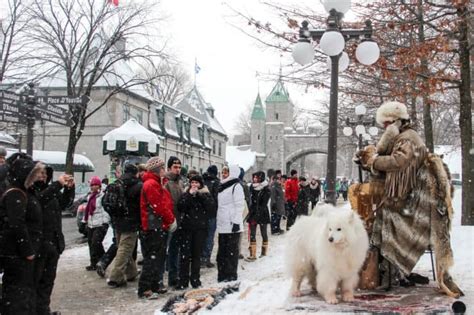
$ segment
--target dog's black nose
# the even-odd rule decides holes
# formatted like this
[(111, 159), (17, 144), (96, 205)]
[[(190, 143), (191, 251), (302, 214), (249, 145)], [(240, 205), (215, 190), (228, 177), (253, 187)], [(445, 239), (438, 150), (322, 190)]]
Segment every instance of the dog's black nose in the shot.
[(333, 242), (334, 240), (333, 236), (332, 238), (331, 236), (328, 240), (330, 241), (328, 242)]

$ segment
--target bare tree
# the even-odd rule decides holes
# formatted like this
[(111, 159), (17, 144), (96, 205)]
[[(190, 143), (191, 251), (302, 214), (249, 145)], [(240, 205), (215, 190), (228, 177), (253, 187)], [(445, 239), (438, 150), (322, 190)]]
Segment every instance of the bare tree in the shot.
[(166, 104), (173, 105), (183, 97), (191, 89), (192, 85), (189, 75), (179, 64), (173, 64), (169, 62), (160, 62), (150, 67), (148, 67), (143, 70), (140, 75), (150, 83), (146, 85), (147, 91), (156, 99)]
[(21, 79), (25, 73), (24, 73), (21, 61), (25, 41), (22, 35), (28, 25), (28, 20), (26, 12), (27, 8), (25, 1), (19, 0), (8, 0), (7, 4), (8, 8), (4, 19), (0, 19), (0, 84), (6, 79), (11, 82)]
[(147, 40), (154, 43), (159, 42), (155, 35), (157, 31), (152, 29), (158, 22), (157, 18), (153, 18), (155, 2), (137, 1), (115, 7), (104, 0), (33, 0), (29, 12), (32, 25), (27, 34), (36, 50), (29, 56), (36, 64), (35, 71), (64, 80), (68, 96), (75, 97), (84, 95), (90, 96), (94, 86), (99, 83), (109, 87), (107, 95), (99, 106), (90, 111), (87, 105), (70, 108), (74, 124), (70, 128), (66, 160), (66, 171), (72, 173), (73, 154), (77, 144), (82, 135), (87, 119), (99, 110), (115, 95), (134, 86), (144, 84), (152, 78), (143, 79), (136, 75), (133, 66), (149, 67), (157, 58), (163, 58), (165, 53), (148, 44)]
[(236, 134), (244, 136), (249, 139), (250, 139), (251, 133), (251, 117), (253, 109), (253, 105), (250, 103), (248, 103), (239, 115), (238, 115), (233, 127), (234, 130)]

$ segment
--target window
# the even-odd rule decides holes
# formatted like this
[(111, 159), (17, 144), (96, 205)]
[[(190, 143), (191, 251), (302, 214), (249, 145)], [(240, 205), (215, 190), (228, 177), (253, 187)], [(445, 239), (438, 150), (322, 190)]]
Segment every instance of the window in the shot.
[(272, 136), (269, 136), (269, 139), (272, 140)]
[(216, 142), (217, 141), (213, 140), (212, 145), (212, 153), (215, 154), (216, 154)]
[(218, 144), (218, 155), (221, 156), (222, 156), (222, 144), (220, 141)]
[(143, 124), (143, 111), (139, 110), (137, 110), (136, 117), (135, 117), (137, 121), (139, 124)]
[(278, 136), (275, 136), (275, 140), (278, 140)]
[(181, 117), (177, 117), (175, 118), (177, 131), (180, 138), (181, 143), (183, 140), (183, 132), (182, 125), (183, 123)]
[(275, 119), (278, 120), (279, 120), (279, 114), (277, 113), (275, 113)]
[(130, 106), (126, 104), (124, 104), (123, 107), (123, 122), (125, 122), (129, 120), (130, 118)]
[(162, 109), (157, 109), (157, 112), (158, 124), (161, 130), (162, 135), (165, 135), (165, 130), (166, 132), (165, 125), (165, 110), (163, 106)]
[(258, 133), (257, 138), (257, 140), (260, 140), (260, 135)]

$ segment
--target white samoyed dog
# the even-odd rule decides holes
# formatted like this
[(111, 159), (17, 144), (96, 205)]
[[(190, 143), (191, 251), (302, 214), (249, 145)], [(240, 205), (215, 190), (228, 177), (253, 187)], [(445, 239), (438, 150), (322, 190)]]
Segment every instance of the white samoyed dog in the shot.
[(368, 236), (363, 223), (357, 213), (348, 209), (338, 209), (331, 205), (326, 204), (309, 216), (299, 218), (287, 235), (286, 260), (287, 272), (292, 278), (291, 294), (296, 297), (301, 296), (300, 286), (304, 278), (308, 278), (310, 286), (323, 297), (327, 303), (333, 304), (337, 303), (336, 292), (340, 286), (343, 301), (349, 302), (354, 300), (353, 291), (358, 283), (359, 278), (358, 273), (364, 262), (369, 245)]

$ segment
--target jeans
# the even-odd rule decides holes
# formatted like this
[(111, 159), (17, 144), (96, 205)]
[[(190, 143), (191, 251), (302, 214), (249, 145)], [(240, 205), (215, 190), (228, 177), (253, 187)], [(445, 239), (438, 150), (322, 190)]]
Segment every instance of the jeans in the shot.
[(163, 259), (163, 264), (160, 270), (160, 282), (163, 283), (165, 268), (168, 272), (168, 285), (172, 286), (176, 285), (178, 281), (179, 255), (179, 246), (178, 237), (177, 233), (164, 232), (167, 236), (166, 241), (166, 245), (165, 256)]
[(99, 261), (105, 252), (104, 248), (102, 243), (106, 235), (108, 229), (108, 225), (106, 224), (99, 227), (93, 228), (88, 228), (88, 241), (90, 256), (90, 260), (91, 266), (95, 266)]
[(271, 233), (276, 233), (280, 231), (280, 226), (281, 218), (282, 216), (278, 214), (274, 213), (272, 213), (271, 218)]
[(146, 231), (148, 232), (141, 231), (139, 236), (142, 250), (143, 262), (142, 272), (139, 279), (138, 288), (138, 295), (142, 296), (144, 292), (149, 291), (158, 292), (160, 285), (160, 271), (162, 270), (166, 251), (166, 241), (167, 233), (159, 230)]
[(180, 268), (179, 279), (180, 285), (187, 287), (190, 280), (192, 287), (197, 287), (201, 285), (200, 278), (200, 260), (202, 251), (209, 231), (205, 229), (200, 230), (181, 230), (179, 238), (181, 258), (179, 266)]
[(208, 224), (209, 222), (207, 238), (203, 249), (202, 256), (203, 259), (210, 260), (214, 244), (214, 238), (216, 230), (216, 218), (211, 218), (213, 219), (209, 219)]

